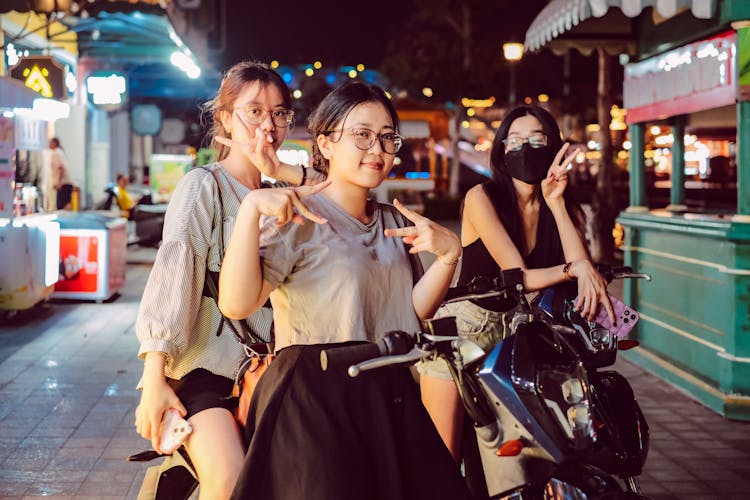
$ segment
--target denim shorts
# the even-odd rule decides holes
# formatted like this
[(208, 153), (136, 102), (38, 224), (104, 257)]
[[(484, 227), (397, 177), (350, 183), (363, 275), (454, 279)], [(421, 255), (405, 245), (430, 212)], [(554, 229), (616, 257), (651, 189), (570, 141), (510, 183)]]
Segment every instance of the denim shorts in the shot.
[[(482, 348), (485, 352), (489, 352), (499, 341), (505, 338), (509, 329), (508, 324), (508, 318), (512, 316), (513, 311), (505, 312), (498, 312), (485, 309), (468, 300), (444, 305), (435, 313), (435, 318), (450, 316), (455, 316), (458, 335), (472, 341)], [(442, 359), (420, 361), (416, 366), (420, 374), (439, 379), (450, 380), (451, 376), (446, 361)]]

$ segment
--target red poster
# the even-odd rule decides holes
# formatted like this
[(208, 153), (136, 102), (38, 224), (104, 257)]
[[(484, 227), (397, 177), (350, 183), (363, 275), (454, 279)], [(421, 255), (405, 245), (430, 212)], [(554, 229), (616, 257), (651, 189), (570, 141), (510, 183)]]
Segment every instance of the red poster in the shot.
[(99, 238), (95, 236), (81, 235), (68, 235), (60, 234), (60, 255), (59, 280), (55, 286), (55, 291), (74, 292), (96, 292), (99, 268), (98, 255)]

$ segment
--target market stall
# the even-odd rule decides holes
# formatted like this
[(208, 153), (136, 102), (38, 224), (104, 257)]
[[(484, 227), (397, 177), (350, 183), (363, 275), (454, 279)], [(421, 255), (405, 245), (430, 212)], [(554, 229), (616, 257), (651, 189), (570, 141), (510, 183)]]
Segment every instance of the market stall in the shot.
[(0, 261), (0, 310), (15, 311), (28, 309), (50, 296), (58, 277), (60, 229), (54, 215), (41, 215), (37, 214), (15, 218), (0, 218), (0, 253), (3, 257)]
[[(601, 64), (604, 52), (618, 56), (625, 65), (623, 92), (629, 138), (629, 207), (616, 219), (625, 232), (624, 263), (653, 276), (652, 282), (625, 282), (624, 300), (640, 312), (641, 320), (634, 331), (641, 345), (622, 354), (681, 388), (706, 405), (729, 418), (750, 419), (750, 2), (737, 0), (682, 0), (676, 2), (637, 0), (551, 0), (534, 20), (526, 34), (526, 48), (533, 50), (543, 47), (564, 51), (573, 48), (599, 52)], [(600, 65), (600, 83), (607, 68)]]
[(127, 220), (107, 213), (87, 212), (60, 212), (57, 219), (60, 226), (59, 279), (55, 286), (53, 297), (58, 298), (104, 301), (111, 298), (125, 283), (127, 256)]
[[(57, 265), (59, 258), (59, 227), (54, 216), (34, 213), (33, 190), (16, 189), (15, 176), (17, 147), (21, 145), (30, 149), (34, 147), (33, 134), (41, 128), (33, 119), (20, 120), (16, 113), (9, 112), (0, 116), (0, 256), (0, 311), (14, 311), (27, 309), (50, 296), (57, 278)], [(33, 92), (6, 78), (0, 78), (0, 108), (8, 109), (15, 105), (30, 106), (35, 98)]]
[[(625, 284), (625, 300), (640, 311), (642, 320), (637, 334), (642, 347), (629, 353), (629, 357), (691, 393), (706, 405), (731, 418), (750, 419), (750, 248), (750, 156), (743, 146), (750, 143), (747, 102), (736, 102), (742, 68), (737, 59), (749, 56), (746, 28), (735, 25), (737, 29), (726, 30), (625, 66), (624, 96), (633, 147), (630, 158), (631, 178), (630, 207), (617, 219), (625, 228), (624, 263), (654, 276), (654, 281), (646, 285)], [(668, 124), (670, 129), (669, 175), (670, 203), (661, 210), (647, 196), (644, 134), (655, 123)], [(723, 157), (737, 168), (736, 180), (731, 175), (723, 181), (736, 191), (736, 203), (731, 208), (710, 200), (698, 205), (686, 198), (687, 176), (694, 168), (699, 177), (702, 170), (709, 178), (712, 158)], [(728, 108), (734, 112), (713, 114), (725, 117), (719, 128), (731, 131), (732, 137), (711, 141), (701, 141), (692, 132), (710, 110), (724, 110)]]

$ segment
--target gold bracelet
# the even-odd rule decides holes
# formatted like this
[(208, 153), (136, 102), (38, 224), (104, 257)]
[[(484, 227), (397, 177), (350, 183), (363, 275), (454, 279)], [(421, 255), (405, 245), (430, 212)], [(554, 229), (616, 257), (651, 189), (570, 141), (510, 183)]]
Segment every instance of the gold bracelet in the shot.
[(569, 273), (570, 267), (572, 266), (572, 262), (568, 262), (564, 265), (563, 270), (563, 272), (566, 277), (569, 281), (576, 281), (576, 277), (571, 277)]

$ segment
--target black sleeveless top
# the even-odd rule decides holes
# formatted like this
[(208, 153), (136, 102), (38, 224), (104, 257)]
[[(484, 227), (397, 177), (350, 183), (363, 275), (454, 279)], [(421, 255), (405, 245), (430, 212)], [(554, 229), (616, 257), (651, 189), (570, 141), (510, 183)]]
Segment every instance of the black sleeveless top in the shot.
[[(523, 257), (527, 269), (544, 268), (561, 264), (565, 262), (559, 234), (556, 224), (549, 208), (540, 196), (540, 208), (536, 236), (536, 244), (529, 254)], [(475, 276), (485, 276), (490, 278), (499, 277), (501, 269), (494, 260), (481, 239), (478, 239), (463, 248), (462, 266), (457, 285), (467, 285)], [(495, 311), (506, 311), (513, 305), (506, 299), (496, 298), (471, 301), (481, 307)], [(509, 210), (514, 209), (510, 205), (514, 198), (510, 196), (504, 196), (509, 201), (502, 212), (497, 214), (506, 228), (510, 227), (511, 222)], [(490, 196), (497, 196), (499, 187), (495, 183), (489, 188), (485, 184), (485, 192)]]

